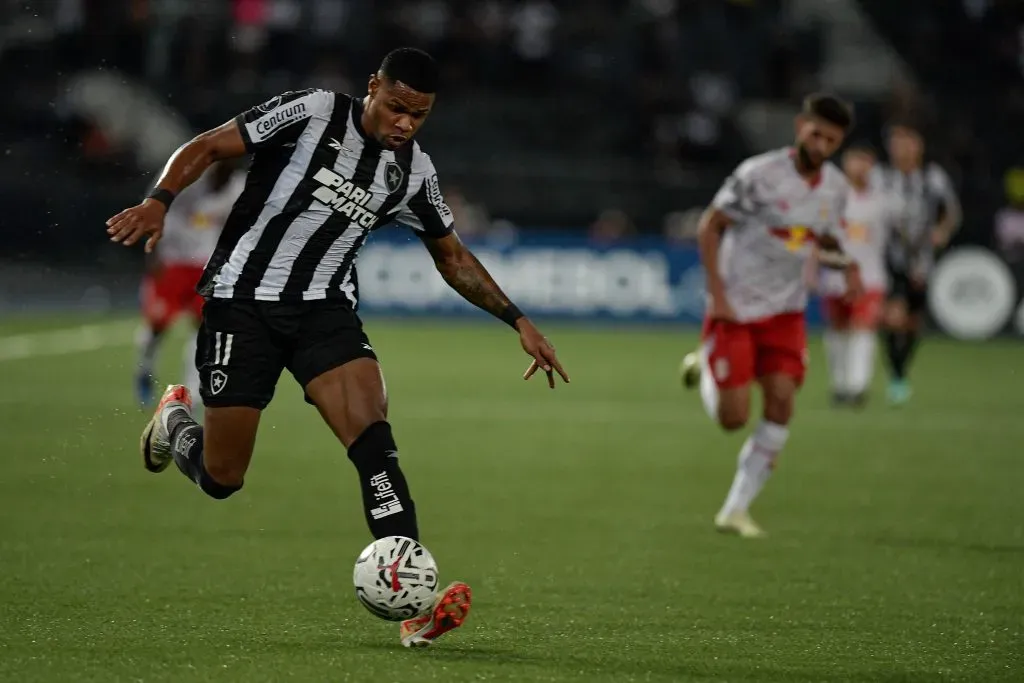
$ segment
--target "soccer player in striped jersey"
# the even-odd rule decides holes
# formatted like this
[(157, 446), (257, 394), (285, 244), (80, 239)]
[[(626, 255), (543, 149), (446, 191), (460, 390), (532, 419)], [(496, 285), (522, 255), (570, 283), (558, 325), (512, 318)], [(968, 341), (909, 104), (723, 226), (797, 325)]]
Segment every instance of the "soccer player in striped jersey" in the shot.
[(961, 205), (951, 179), (940, 165), (925, 160), (925, 142), (921, 130), (908, 121), (890, 123), (887, 133), (888, 164), (877, 169), (875, 181), (886, 195), (890, 227), (887, 255), (889, 290), (883, 318), (884, 340), (890, 369), (889, 402), (900, 406), (911, 398), (911, 390), (908, 375), (910, 364), (918, 344), (920, 330), (927, 307), (927, 284), (936, 251), (945, 247), (959, 228), (962, 217)]
[[(282, 94), (195, 138), (173, 154), (149, 198), (107, 221), (112, 240), (129, 246), (146, 237), (147, 252), (159, 241), (167, 206), (215, 160), (253, 155), (244, 190), (227, 221), (199, 288), (206, 298), (196, 358), (206, 410), (202, 426), (191, 417), (191, 396), (183, 386), (169, 386), (141, 438), (144, 467), (158, 473), (172, 462), (208, 496), (223, 500), (240, 490), (250, 461), (262, 410), (269, 404), (281, 371), (288, 369), (346, 450), (359, 475), (366, 520), (375, 539), (395, 535), (418, 539), (416, 512), (387, 417), (387, 398), (380, 366), (356, 312), (359, 299), (354, 259), (371, 230), (393, 223), (406, 225), (422, 240), (446, 282), (469, 301), (517, 330), (523, 350), (533, 359), (523, 378), (543, 370), (554, 389), (554, 372), (569, 381), (548, 340), (508, 298), (454, 232), (452, 213), (445, 203), (431, 159), (413, 139), (433, 107), (438, 75), (435, 61), (423, 51), (405, 47), (389, 53), (370, 80), (365, 98), (313, 89)], [(400, 638), (405, 646), (425, 645), (462, 624), (471, 604), (469, 586), (457, 581), (444, 589), (430, 614), (401, 623)]]

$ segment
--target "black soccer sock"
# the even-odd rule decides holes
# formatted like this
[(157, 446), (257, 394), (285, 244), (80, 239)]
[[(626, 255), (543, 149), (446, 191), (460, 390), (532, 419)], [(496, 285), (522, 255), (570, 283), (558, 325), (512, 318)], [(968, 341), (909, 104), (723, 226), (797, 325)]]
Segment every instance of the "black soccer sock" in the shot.
[(367, 524), (375, 539), (394, 535), (403, 536), (418, 540), (418, 531), (414, 504), (405, 478), (399, 466), (397, 449), (390, 424), (381, 420), (369, 426), (348, 448), (348, 456), (358, 471)]
[(904, 332), (891, 330), (887, 330), (884, 335), (886, 347), (887, 355), (889, 361), (891, 373), (894, 379), (900, 380), (904, 379), (906, 355), (905, 350), (906, 345)]
[(903, 356), (903, 365), (902, 369), (904, 377), (907, 373), (912, 359), (916, 350), (918, 344), (919, 338), (917, 331), (912, 330), (904, 333)]
[(199, 486), (202, 491), (214, 499), (223, 500), (240, 490), (242, 485), (228, 486), (215, 481), (206, 470), (203, 460), (203, 427), (197, 423), (185, 409), (175, 409), (167, 416), (167, 423), (174, 462), (184, 475)]

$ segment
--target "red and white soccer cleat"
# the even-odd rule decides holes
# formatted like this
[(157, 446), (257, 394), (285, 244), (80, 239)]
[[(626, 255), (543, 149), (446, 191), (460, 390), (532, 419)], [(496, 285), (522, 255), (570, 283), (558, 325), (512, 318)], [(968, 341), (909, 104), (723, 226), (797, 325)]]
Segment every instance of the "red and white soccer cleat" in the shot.
[(406, 647), (425, 647), (441, 636), (463, 624), (470, 610), (472, 597), (470, 587), (462, 582), (454, 582), (446, 587), (437, 600), (431, 613), (401, 623), (400, 631), (402, 644)]
[(147, 424), (142, 433), (140, 440), (140, 450), (145, 467), (148, 471), (156, 473), (162, 472), (173, 461), (169, 434), (162, 416), (167, 409), (174, 407), (180, 407), (191, 413), (192, 399), (189, 391), (184, 385), (169, 385), (157, 405), (152, 418)]

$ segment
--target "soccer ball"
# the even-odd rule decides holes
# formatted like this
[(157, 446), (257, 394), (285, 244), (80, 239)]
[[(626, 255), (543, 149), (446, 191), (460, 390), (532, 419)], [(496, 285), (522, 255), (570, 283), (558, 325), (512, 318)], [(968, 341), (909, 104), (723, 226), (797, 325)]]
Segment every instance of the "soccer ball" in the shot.
[(401, 621), (419, 616), (429, 611), (433, 606), (437, 595), (438, 581), (438, 572), (436, 563), (429, 551), (421, 544), (410, 538), (399, 536), (389, 536), (374, 541), (361, 552), (355, 563), (353, 578), (356, 595), (360, 602), (373, 614), (388, 621)]

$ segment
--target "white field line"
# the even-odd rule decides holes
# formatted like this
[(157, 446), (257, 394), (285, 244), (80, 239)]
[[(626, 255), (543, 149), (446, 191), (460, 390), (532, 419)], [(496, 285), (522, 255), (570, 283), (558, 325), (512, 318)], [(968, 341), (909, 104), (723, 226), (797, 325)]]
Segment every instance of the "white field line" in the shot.
[(113, 347), (127, 346), (133, 344), (133, 332), (139, 324), (133, 321), (121, 321), (114, 323), (96, 324), (41, 332), (6, 336), (0, 336), (0, 362), (22, 360), (50, 356), (68, 355)]

